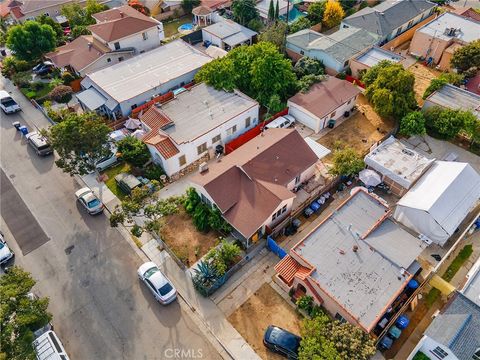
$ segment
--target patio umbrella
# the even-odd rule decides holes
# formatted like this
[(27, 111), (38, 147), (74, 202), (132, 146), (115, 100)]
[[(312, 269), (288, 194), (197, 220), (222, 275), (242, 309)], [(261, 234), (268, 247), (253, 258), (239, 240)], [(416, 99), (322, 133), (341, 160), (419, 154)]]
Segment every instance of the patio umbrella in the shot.
[(146, 134), (144, 130), (139, 129), (135, 131), (132, 134), (135, 138), (140, 139)]
[(130, 118), (125, 122), (125, 128), (130, 129), (128, 130), (133, 130), (137, 129), (140, 125), (140, 121), (136, 119)]
[(365, 169), (359, 172), (359, 179), (367, 186), (376, 186), (380, 184), (382, 182), (381, 177), (378, 173), (370, 169)]

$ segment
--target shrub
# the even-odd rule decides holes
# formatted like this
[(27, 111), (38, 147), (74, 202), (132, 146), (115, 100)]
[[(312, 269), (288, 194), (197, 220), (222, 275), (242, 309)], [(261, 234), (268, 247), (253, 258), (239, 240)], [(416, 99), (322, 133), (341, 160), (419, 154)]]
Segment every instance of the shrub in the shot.
[(310, 313), (312, 309), (313, 303), (313, 298), (312, 296), (304, 295), (305, 296), (301, 296), (297, 301), (296, 304), (298, 308), (307, 312), (308, 313)]
[(463, 128), (465, 124), (463, 112), (459, 110), (444, 109), (439, 107), (428, 108), (424, 114), (426, 121), (426, 126), (434, 132), (434, 135), (438, 136), (439, 138), (448, 140), (454, 138)]
[(44, 83), (40, 82), (34, 82), (30, 84), (31, 89), (36, 90), (34, 91), (38, 91), (42, 89), (45, 85)]
[(144, 172), (145, 177), (149, 179), (150, 180), (160, 180), (160, 176), (165, 175), (165, 173), (162, 167), (158, 165), (154, 164), (150, 164), (145, 170), (145, 174)]
[(338, 73), (335, 77), (339, 79), (344, 80), (346, 79), (346, 74), (345, 72), (342, 72)]
[(200, 202), (200, 197), (194, 188), (191, 187), (187, 189), (186, 193), (186, 197), (184, 205), (187, 213), (192, 214), (194, 213), (195, 209)]
[(407, 136), (416, 135), (423, 135), (426, 133), (425, 124), (425, 118), (422, 112), (416, 111), (408, 114), (402, 118), (400, 125), (400, 134)]
[(364, 162), (361, 156), (353, 149), (349, 147), (342, 149), (338, 149), (333, 151), (333, 166), (329, 171), (334, 175), (341, 175), (350, 176), (355, 174), (362, 170), (365, 166)]
[(413, 360), (430, 360), (430, 357), (429, 357), (422, 352), (420, 351), (419, 351), (414, 355)]
[(216, 271), (219, 276), (223, 276), (228, 269), (235, 263), (235, 259), (240, 255), (241, 250), (237, 244), (227, 242), (226, 240), (222, 240), (220, 245), (210, 250), (205, 257), (205, 259), (210, 261), (213, 265)]
[(121, 158), (128, 163), (134, 166), (138, 167), (142, 167), (150, 158), (150, 154), (146, 145), (140, 140), (132, 136), (128, 136), (118, 142), (117, 147), (119, 153), (121, 153)]
[(67, 103), (72, 99), (72, 95), (73, 91), (71, 87), (64, 85), (58, 85), (49, 93), (49, 97), (50, 99), (59, 103)]
[(73, 80), (74, 82), (75, 78), (70, 72), (64, 72), (61, 76), (62, 79), (64, 84), (67, 85), (69, 85)]
[(21, 88), (25, 88), (30, 86), (31, 80), (31, 74), (28, 72), (17, 72), (19, 73), (15, 73), (12, 77), (12, 81), (14, 82), (14, 84)]
[(17, 59), (15, 56), (8, 56), (3, 59), (2, 64), (2, 75), (7, 76), (5, 77), (10, 77), (17, 72), (21, 72), (25, 71), (30, 70), (31, 66), (31, 64), (26, 61)]
[(200, 231), (203, 232), (207, 232), (209, 229), (209, 211), (208, 207), (204, 204), (200, 202), (201, 203), (198, 203), (194, 210), (192, 219), (193, 219), (194, 226)]

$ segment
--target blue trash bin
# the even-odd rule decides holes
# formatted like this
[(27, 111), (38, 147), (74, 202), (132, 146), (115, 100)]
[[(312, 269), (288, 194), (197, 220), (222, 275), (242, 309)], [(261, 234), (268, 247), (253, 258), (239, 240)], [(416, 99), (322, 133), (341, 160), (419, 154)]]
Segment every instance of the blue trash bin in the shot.
[(380, 348), (386, 350), (390, 349), (393, 343), (393, 341), (390, 337), (386, 336), (384, 336), (380, 342), (379, 344)]
[(401, 315), (397, 320), (395, 324), (398, 328), (402, 330), (406, 328), (409, 324), (409, 320), (407, 316), (403, 315)]
[(18, 129), (21, 131), (22, 135), (26, 135), (28, 134), (28, 130), (26, 126), (22, 126)]
[(418, 282), (416, 280), (412, 279), (408, 282), (407, 287), (410, 289), (414, 290), (418, 288), (419, 286)]
[(321, 205), (315, 201), (310, 204), (310, 208), (315, 212), (316, 212), (320, 209)]

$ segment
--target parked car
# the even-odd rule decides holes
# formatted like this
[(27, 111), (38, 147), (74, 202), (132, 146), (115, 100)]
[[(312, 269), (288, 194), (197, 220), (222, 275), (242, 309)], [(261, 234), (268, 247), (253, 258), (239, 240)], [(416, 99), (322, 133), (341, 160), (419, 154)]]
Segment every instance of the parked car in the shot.
[(118, 163), (118, 159), (116, 155), (117, 151), (116, 147), (112, 145), (111, 148), (111, 153), (107, 156), (97, 162), (95, 166), (98, 172), (99, 171), (100, 172)]
[(1, 90), (0, 93), (0, 106), (2, 110), (5, 114), (11, 114), (17, 112), (21, 110), (20, 106), (16, 103), (7, 91)]
[(32, 70), (33, 73), (40, 76), (45, 75), (51, 72), (54, 68), (55, 67), (53, 63), (49, 61), (45, 61), (45, 62), (39, 64), (35, 66)]
[(177, 295), (177, 291), (173, 285), (168, 279), (160, 270), (156, 264), (152, 262), (147, 262), (139, 267), (138, 272), (139, 279), (145, 283), (149, 289), (153, 294), (156, 300), (160, 302), (161, 304), (166, 305), (172, 302), (176, 299)]
[(277, 118), (265, 126), (265, 129), (280, 128), (288, 128), (294, 125), (295, 121), (294, 117), (290, 115), (285, 115)]
[(0, 265), (2, 265), (6, 263), (11, 259), (14, 257), (14, 253), (8, 246), (5, 240), (2, 232), (0, 232)]
[(26, 138), (28, 143), (35, 151), (39, 156), (46, 156), (52, 154), (53, 154), (53, 150), (49, 143), (47, 141), (43, 136), (37, 132), (31, 132), (26, 135)]
[(114, 177), (117, 184), (126, 194), (130, 194), (132, 191), (134, 189), (142, 186), (142, 183), (134, 176), (130, 174), (125, 173), (121, 173)]
[(103, 211), (104, 207), (100, 200), (96, 197), (92, 190), (86, 187), (75, 192), (75, 196), (77, 200), (85, 209), (90, 215), (100, 214)]
[(69, 358), (62, 343), (54, 331), (51, 330), (44, 333), (38, 337), (33, 341), (33, 346), (38, 360), (51, 360), (55, 359), (62, 360), (69, 360)]
[(269, 349), (286, 357), (290, 359), (298, 359), (298, 352), (300, 345), (301, 339), (302, 338), (288, 331), (276, 326), (270, 325), (266, 330), (264, 336), (263, 342), (265, 346)]

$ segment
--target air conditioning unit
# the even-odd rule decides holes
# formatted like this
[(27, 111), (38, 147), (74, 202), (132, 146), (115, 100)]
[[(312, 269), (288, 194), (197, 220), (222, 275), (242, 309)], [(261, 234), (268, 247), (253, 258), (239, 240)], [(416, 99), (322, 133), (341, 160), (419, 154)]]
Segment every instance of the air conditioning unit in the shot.
[(208, 170), (208, 166), (207, 162), (202, 162), (199, 166), (199, 172), (202, 173)]

